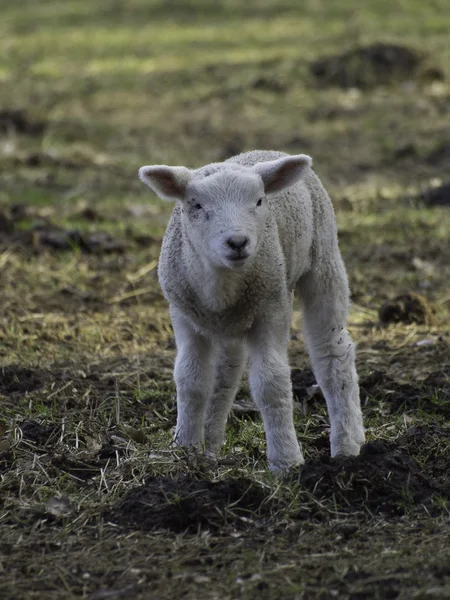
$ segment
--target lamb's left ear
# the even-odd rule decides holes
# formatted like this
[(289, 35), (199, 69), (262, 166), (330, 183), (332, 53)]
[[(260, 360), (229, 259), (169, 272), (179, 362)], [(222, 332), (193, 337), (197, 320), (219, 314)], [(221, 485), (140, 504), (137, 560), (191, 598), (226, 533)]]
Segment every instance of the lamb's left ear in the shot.
[(183, 200), (185, 196), (186, 188), (193, 173), (188, 169), (184, 167), (171, 167), (164, 165), (156, 165), (154, 166), (144, 166), (139, 169), (139, 177), (145, 183), (161, 198), (168, 201)]
[(312, 165), (312, 159), (308, 155), (300, 154), (301, 155), (287, 156), (273, 161), (258, 163), (252, 169), (260, 175), (263, 180), (266, 194), (270, 194), (284, 189), (292, 185), (302, 178), (305, 173)]

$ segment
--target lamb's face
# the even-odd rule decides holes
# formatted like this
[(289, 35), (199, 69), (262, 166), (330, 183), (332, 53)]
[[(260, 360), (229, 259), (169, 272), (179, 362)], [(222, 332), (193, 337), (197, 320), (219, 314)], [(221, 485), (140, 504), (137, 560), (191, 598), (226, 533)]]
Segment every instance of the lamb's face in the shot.
[(190, 241), (200, 255), (215, 266), (233, 269), (239, 268), (248, 263), (259, 247), (265, 228), (265, 223), (269, 213), (268, 203), (265, 195), (263, 182), (260, 176), (248, 170), (237, 171), (232, 169), (217, 172), (204, 178), (194, 178), (187, 187), (186, 195), (182, 203), (182, 218), (184, 230)]
[(296, 183), (302, 178), (312, 164), (311, 157), (304, 155), (288, 156), (272, 161), (258, 163), (250, 167), (244, 167), (232, 162), (209, 165), (196, 171), (181, 166), (171, 167), (164, 165), (144, 166), (139, 171), (140, 178), (163, 199), (180, 202), (182, 206), (182, 220), (185, 233), (201, 259), (214, 266), (235, 269), (247, 264), (256, 253), (265, 231), (265, 225), (269, 212), (266, 195), (275, 194)]

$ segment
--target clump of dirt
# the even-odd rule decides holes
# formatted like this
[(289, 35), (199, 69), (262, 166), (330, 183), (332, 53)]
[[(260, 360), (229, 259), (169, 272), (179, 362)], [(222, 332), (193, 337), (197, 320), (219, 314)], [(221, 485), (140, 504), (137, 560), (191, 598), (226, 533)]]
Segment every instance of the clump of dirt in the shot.
[(429, 374), (425, 380), (414, 384), (406, 383), (400, 383), (392, 379), (386, 372), (375, 371), (368, 376), (360, 379), (361, 396), (363, 404), (371, 403), (373, 398), (378, 405), (380, 401), (385, 401), (385, 406), (391, 414), (403, 410), (422, 410), (430, 414), (441, 415), (450, 419), (450, 404), (447, 399), (450, 394), (450, 379), (441, 371), (436, 371)]
[(397, 445), (411, 454), (418, 454), (424, 452), (428, 455), (434, 457), (438, 456), (443, 451), (446, 457), (450, 456), (450, 427), (442, 427), (436, 424), (425, 424), (408, 428), (407, 431), (396, 440)]
[(308, 396), (308, 388), (316, 384), (316, 380), (315, 376), (311, 370), (291, 369), (291, 379), (294, 397), (298, 400), (305, 400)]
[(420, 199), (428, 206), (450, 206), (450, 182), (447, 182), (437, 187), (432, 187), (421, 194)]
[(113, 508), (107, 517), (110, 521), (141, 530), (148, 531), (164, 529), (179, 533), (186, 531), (197, 534), (200, 530), (217, 531), (228, 524), (234, 527), (245, 527), (248, 523), (245, 519), (253, 519), (263, 516), (268, 510), (265, 503), (270, 493), (254, 482), (244, 478), (215, 482), (197, 480), (189, 476), (183, 476), (176, 479), (155, 478), (145, 485), (131, 490), (120, 504)]
[(60, 427), (58, 425), (54, 424), (47, 426), (41, 424), (33, 420), (25, 420), (20, 423), (19, 427), (22, 433), (23, 439), (41, 447), (47, 445), (53, 441), (55, 441), (60, 431)]
[(125, 251), (125, 245), (123, 241), (116, 238), (105, 232), (99, 231), (91, 233), (85, 233), (78, 230), (67, 230), (48, 222), (35, 223), (25, 230), (16, 228), (16, 219), (1, 211), (0, 216), (0, 244), (18, 244), (30, 248), (34, 251), (39, 251), (45, 248), (60, 251), (72, 250), (77, 248), (87, 253), (110, 253), (114, 252), (121, 253)]
[(41, 135), (44, 131), (47, 125), (42, 121), (32, 120), (24, 110), (16, 109), (12, 110), (6, 110), (0, 111), (0, 133), (7, 133), (11, 131), (21, 134), (34, 136), (35, 135)]
[[(440, 456), (431, 457), (423, 469), (409, 454), (405, 443), (390, 443), (382, 441), (377, 441), (366, 444), (358, 457), (330, 459), (327, 455), (306, 463), (301, 471), (300, 484), (317, 499), (322, 500), (334, 498), (341, 511), (359, 511), (365, 506), (371, 514), (400, 515), (408, 511), (419, 510), (424, 506), (432, 513), (435, 509), (434, 498), (438, 496), (450, 500), (450, 477), (436, 478), (433, 472), (433, 464), (442, 460)], [(414, 439), (420, 444), (420, 430), (415, 429), (408, 432), (409, 439)], [(447, 441), (450, 440), (450, 432), (446, 431)]]
[(442, 70), (434, 66), (430, 66), (422, 54), (411, 48), (394, 44), (375, 43), (371, 45), (354, 49), (342, 54), (322, 58), (312, 63), (310, 69), (312, 74), (321, 85), (348, 88), (355, 87), (365, 89), (369, 89), (382, 85), (413, 79), (424, 81), (443, 80), (444, 76)]
[(450, 141), (445, 141), (440, 143), (427, 155), (426, 160), (427, 163), (433, 166), (440, 165), (447, 165), (450, 160)]
[(19, 365), (12, 364), (0, 368), (0, 394), (5, 396), (17, 393), (21, 393), (21, 394), (39, 389), (45, 385), (49, 379), (49, 375), (47, 372), (37, 369), (33, 369), (19, 366)]
[(276, 93), (280, 93), (286, 90), (287, 84), (278, 78), (274, 76), (260, 76), (253, 82), (252, 86), (253, 88)]
[(70, 250), (77, 247), (86, 252), (98, 253), (123, 252), (125, 248), (123, 242), (111, 236), (110, 234), (100, 231), (89, 234), (85, 234), (77, 230), (64, 230), (50, 226), (48, 227), (40, 228), (33, 231), (31, 240), (34, 247), (46, 246), (56, 250)]
[(414, 323), (431, 325), (435, 323), (434, 309), (426, 298), (422, 295), (413, 292), (409, 292), (398, 296), (391, 301), (387, 301), (380, 307), (378, 316), (380, 321), (384, 326), (392, 323), (404, 323), (409, 324)]
[(450, 489), (449, 463), (450, 457), (450, 427), (441, 427), (435, 424), (427, 424), (409, 428), (397, 441), (398, 446), (413, 456), (418, 457), (427, 473), (433, 477), (439, 488)]
[(52, 466), (61, 471), (72, 475), (79, 480), (87, 481), (100, 474), (101, 472), (101, 468), (105, 466), (106, 461), (93, 461), (88, 462), (74, 459), (63, 456), (53, 457), (51, 462)]

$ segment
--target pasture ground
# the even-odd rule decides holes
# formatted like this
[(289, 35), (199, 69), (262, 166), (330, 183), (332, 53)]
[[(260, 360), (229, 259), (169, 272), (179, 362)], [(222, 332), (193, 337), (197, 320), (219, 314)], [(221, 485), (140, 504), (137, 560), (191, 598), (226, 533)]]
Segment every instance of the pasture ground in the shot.
[[(2, 599), (116, 598), (263, 599), (378, 599), (450, 598), (450, 402), (449, 355), (450, 266), (448, 189), (450, 152), (450, 16), (446, 0), (393, 2), (258, 0), (248, 3), (231, 0), (115, 1), (3, 0), (0, 28), (0, 268), (0, 595)], [(308, 391), (314, 381), (299, 333), (299, 314), (295, 313), (291, 345), (296, 423), (307, 461), (303, 469), (278, 482), (266, 469), (263, 429), (244, 386), (229, 422), (226, 446), (218, 466), (199, 455), (170, 447), (176, 405), (172, 377), (174, 343), (167, 309), (155, 276), (159, 247), (170, 208), (150, 195), (135, 176), (141, 164), (164, 163), (197, 166), (256, 147), (310, 153), (333, 199), (354, 300), (349, 327), (358, 345), (358, 366), (368, 442), (359, 458), (330, 460), (327, 418), (322, 398)], [(361, 69), (361, 53), (341, 55), (372, 44)], [(393, 43), (411, 50), (413, 55), (388, 50)], [(313, 63), (329, 55), (331, 63)]]

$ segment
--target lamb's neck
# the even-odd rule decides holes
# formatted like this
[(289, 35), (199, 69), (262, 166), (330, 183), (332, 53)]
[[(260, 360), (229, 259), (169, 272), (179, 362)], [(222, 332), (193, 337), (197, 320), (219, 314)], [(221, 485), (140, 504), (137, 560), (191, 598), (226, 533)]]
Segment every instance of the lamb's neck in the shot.
[(238, 270), (217, 267), (205, 258), (198, 254), (190, 245), (185, 245), (185, 265), (189, 274), (188, 278), (193, 288), (195, 293), (203, 305), (213, 311), (219, 311), (230, 307), (237, 303), (245, 286), (245, 267)]

